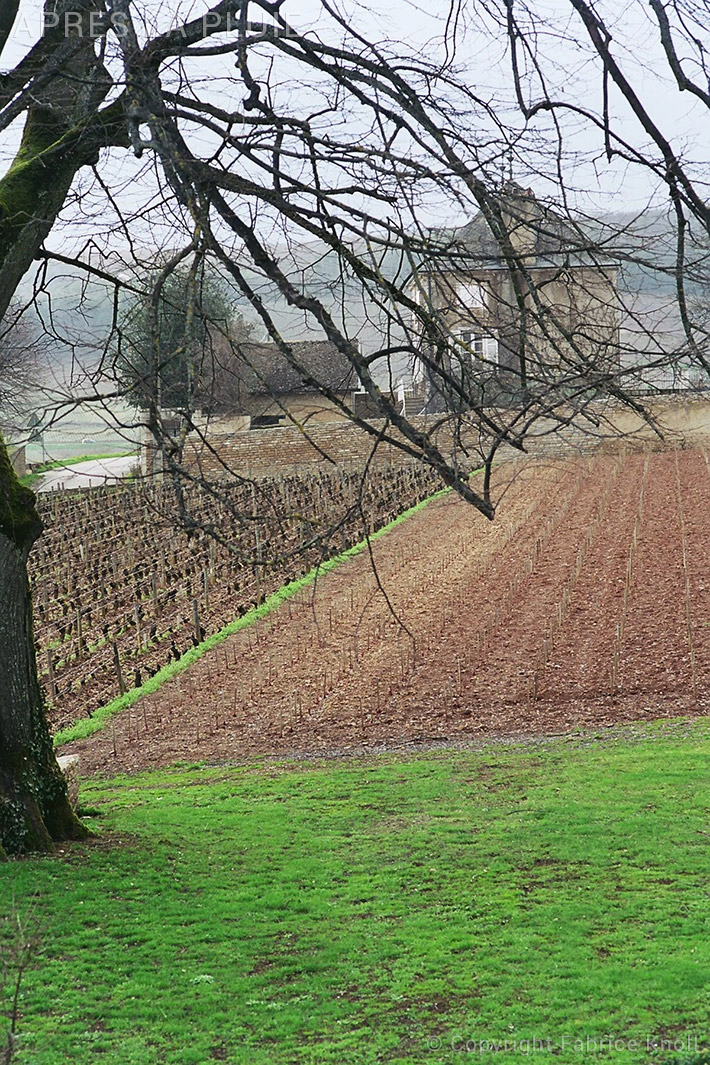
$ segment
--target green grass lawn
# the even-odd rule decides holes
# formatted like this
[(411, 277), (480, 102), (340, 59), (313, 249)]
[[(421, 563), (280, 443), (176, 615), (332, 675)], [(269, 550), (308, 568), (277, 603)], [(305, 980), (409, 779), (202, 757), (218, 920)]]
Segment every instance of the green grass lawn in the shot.
[[(261, 1065), (549, 1061), (553, 1063), (705, 1061), (703, 1054), (668, 1053), (668, 1041), (707, 1045), (710, 1011), (710, 730), (702, 724), (648, 729), (644, 737), (437, 752), (418, 757), (254, 766), (224, 769), (194, 767), (85, 785), (81, 799), (102, 839), (54, 857), (0, 865), (0, 913), (33, 907), (45, 929), (42, 949), (22, 988), (20, 1064), (199, 1065), (215, 1061)], [(666, 1040), (666, 1050), (647, 1049), (647, 1041)], [(494, 1052), (484, 1042), (509, 1044)]]

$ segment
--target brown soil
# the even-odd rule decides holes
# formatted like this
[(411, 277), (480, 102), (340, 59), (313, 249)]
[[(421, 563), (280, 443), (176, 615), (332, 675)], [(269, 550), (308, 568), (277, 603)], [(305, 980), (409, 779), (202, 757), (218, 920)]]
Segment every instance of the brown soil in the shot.
[(366, 553), (340, 567), (254, 627), (231, 638), (189, 670), (115, 719), (101, 734), (64, 749), (81, 755), (83, 772), (115, 773), (188, 761), (235, 761), (255, 756), (374, 748), (389, 742), (432, 742), (524, 734), (539, 735), (655, 718), (705, 713), (710, 709), (710, 581), (707, 545), (710, 541), (710, 469), (703, 451), (513, 464), (499, 473), (500, 507), (493, 525), (455, 497), (437, 501), (372, 545), (376, 573)]

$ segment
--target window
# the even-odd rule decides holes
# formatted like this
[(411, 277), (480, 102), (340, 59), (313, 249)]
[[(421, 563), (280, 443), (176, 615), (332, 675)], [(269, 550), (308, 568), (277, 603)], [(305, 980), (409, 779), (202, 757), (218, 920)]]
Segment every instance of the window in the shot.
[(494, 337), (482, 333), (474, 330), (463, 330), (459, 332), (458, 336), (462, 344), (465, 345), (474, 357), (491, 361), (497, 361), (498, 355), (498, 344)]
[(477, 333), (470, 331), (462, 331), (460, 334), (461, 341), (478, 357), (482, 357), (484, 353), (484, 338), (483, 334)]
[(457, 292), (458, 300), (463, 308), (467, 309), (475, 307), (483, 308), (485, 304), (483, 288), (480, 283), (473, 281), (468, 282), (462, 282), (457, 285)]
[(252, 417), (250, 427), (252, 429), (262, 429), (278, 427), (283, 424), (285, 420), (285, 416), (281, 415), (259, 415)]

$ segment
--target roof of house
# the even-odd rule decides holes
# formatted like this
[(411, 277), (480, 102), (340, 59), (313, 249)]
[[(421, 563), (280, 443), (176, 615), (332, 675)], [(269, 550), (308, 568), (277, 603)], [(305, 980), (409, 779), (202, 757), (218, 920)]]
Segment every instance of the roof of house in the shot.
[[(510, 181), (501, 191), (497, 199), (497, 206), (504, 226), (514, 250), (524, 257), (530, 267), (599, 267), (611, 264), (608, 254), (595, 249), (593, 239), (583, 226), (563, 216), (536, 198), (531, 189), (525, 189)], [(501, 248), (484, 213), (480, 212), (465, 225), (450, 233), (452, 259), (458, 268), (508, 269)]]
[(246, 342), (238, 345), (239, 359), (238, 373), (248, 394), (255, 395), (262, 394), (281, 395), (316, 391), (315, 385), (307, 380), (311, 378), (334, 392), (343, 393), (358, 387), (358, 378), (349, 360), (329, 341), (298, 341), (288, 343), (295, 362), (303, 368), (304, 373), (300, 372), (278, 345), (271, 343)]
[(302, 368), (302, 373), (276, 344), (246, 341), (232, 346), (217, 344), (207, 353), (201, 372), (201, 381), (198, 391), (199, 400), (204, 410), (234, 412), (244, 410), (248, 399), (261, 396), (280, 397), (296, 394), (307, 395), (319, 392), (315, 382), (340, 395), (359, 387), (358, 377), (348, 359), (329, 341), (298, 341), (288, 343), (296, 365)]

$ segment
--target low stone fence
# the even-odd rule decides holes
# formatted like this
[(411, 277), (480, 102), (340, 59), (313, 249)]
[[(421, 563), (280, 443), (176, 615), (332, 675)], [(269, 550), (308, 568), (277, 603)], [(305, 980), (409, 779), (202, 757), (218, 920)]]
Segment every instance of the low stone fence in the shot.
[[(367, 462), (402, 467), (413, 460), (405, 451), (351, 423), (335, 422), (315, 424), (304, 431), (293, 425), (276, 428), (212, 434), (205, 440), (189, 437), (185, 453), (185, 464), (207, 480), (237, 475), (257, 478), (302, 473), (335, 465), (348, 469), (362, 469)], [(702, 397), (668, 396), (649, 398), (644, 404), (652, 422), (620, 403), (608, 401), (589, 407), (586, 421), (570, 426), (562, 424), (564, 417), (538, 421), (526, 441), (526, 452), (533, 456), (559, 456), (666, 446), (688, 447), (710, 440), (710, 400)], [(491, 443), (475, 427), (465, 428), (455, 439), (452, 422), (440, 415), (410, 417), (413, 428), (431, 433), (436, 445), (447, 457), (464, 465), (476, 465)], [(395, 440), (404, 440), (396, 430), (382, 422), (372, 422), (375, 429)], [(157, 472), (153, 452), (148, 444), (144, 461), (148, 475)], [(499, 454), (509, 458), (521, 452), (504, 446)]]

